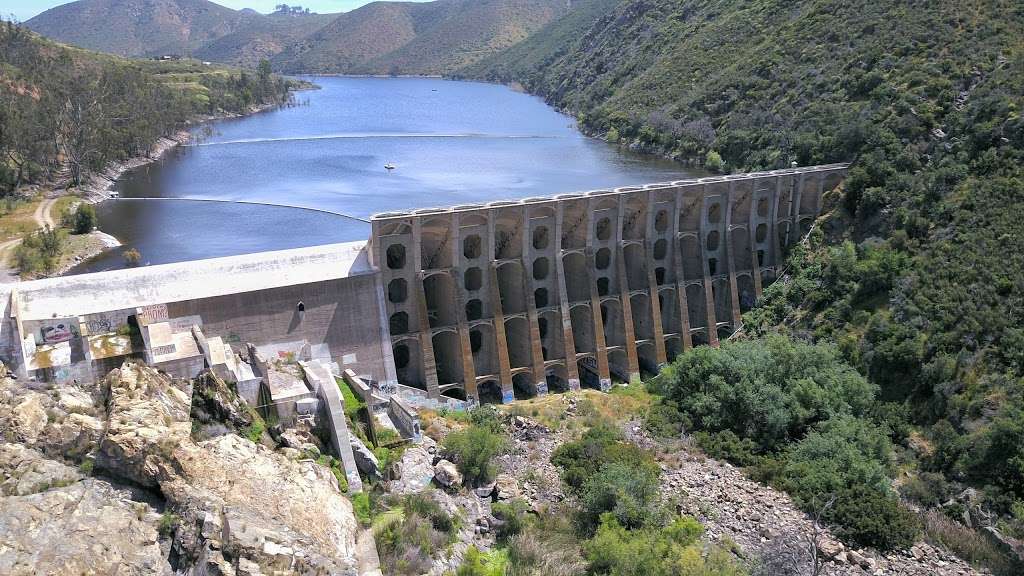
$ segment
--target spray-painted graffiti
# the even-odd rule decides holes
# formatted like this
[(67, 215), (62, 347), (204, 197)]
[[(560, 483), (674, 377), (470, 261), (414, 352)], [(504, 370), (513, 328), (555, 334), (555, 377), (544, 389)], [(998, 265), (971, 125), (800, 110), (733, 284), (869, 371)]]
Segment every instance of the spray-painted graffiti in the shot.
[(39, 329), (42, 344), (52, 344), (69, 341), (78, 335), (77, 322), (72, 319), (61, 319), (46, 323), (40, 325)]
[(164, 322), (168, 320), (168, 310), (166, 304), (158, 304), (149, 306), (141, 307), (137, 315), (140, 324), (147, 325), (160, 322)]

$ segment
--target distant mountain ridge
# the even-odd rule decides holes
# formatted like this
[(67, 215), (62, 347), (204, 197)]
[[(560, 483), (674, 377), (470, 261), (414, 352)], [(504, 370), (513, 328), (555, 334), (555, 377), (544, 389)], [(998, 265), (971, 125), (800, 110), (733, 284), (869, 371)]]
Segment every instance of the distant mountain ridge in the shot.
[(403, 74), (443, 74), (471, 64), (519, 42), (572, 8), (572, 0), (437, 0), (430, 2), (374, 2), (342, 14), (260, 14), (248, 9), (234, 10), (206, 0), (80, 0), (45, 11), (25, 23), (29, 28), (51, 38), (77, 46), (131, 57), (188, 56), (236, 65), (251, 66), (264, 58), (270, 59), (275, 69), (288, 72)]

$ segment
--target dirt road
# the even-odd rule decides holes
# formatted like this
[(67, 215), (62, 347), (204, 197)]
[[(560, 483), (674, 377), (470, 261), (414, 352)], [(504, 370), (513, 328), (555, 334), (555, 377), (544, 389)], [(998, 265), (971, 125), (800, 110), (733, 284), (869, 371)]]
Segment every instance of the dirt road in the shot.
[[(17, 238), (0, 243), (0, 283), (9, 282), (15, 282), (20, 279), (18, 275), (17, 270), (10, 261), (13, 255), (13, 250), (23, 239)], [(49, 225), (52, 228), (56, 228), (57, 224), (53, 218), (52, 209), (59, 198), (45, 198), (37, 207), (33, 214), (33, 219), (39, 229)]]

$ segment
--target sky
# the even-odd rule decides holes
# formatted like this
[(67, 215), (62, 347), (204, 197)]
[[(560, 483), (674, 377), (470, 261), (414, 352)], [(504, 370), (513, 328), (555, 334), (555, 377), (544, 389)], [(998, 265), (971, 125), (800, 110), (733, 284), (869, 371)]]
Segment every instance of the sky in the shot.
[[(283, 3), (291, 5), (300, 5), (309, 9), (314, 12), (326, 13), (347, 11), (368, 3), (372, 0), (214, 0), (219, 4), (235, 9), (251, 8), (263, 13), (274, 11), (274, 6)], [(23, 22), (48, 9), (69, 2), (66, 0), (0, 0), (0, 16), (6, 19), (13, 15), (16, 20)], [(413, 1), (427, 1), (425, 0), (409, 0)]]

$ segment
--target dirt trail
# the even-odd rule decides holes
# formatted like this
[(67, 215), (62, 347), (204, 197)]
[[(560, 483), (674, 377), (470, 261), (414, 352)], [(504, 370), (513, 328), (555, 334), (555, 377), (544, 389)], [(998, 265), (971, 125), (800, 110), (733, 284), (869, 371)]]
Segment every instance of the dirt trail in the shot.
[[(15, 282), (20, 279), (16, 269), (10, 263), (14, 248), (21, 243), (22, 238), (17, 238), (0, 243), (0, 283), (11, 282)], [(57, 226), (52, 213), (52, 209), (59, 198), (44, 198), (42, 202), (38, 205), (33, 214), (33, 219), (39, 229), (48, 226), (55, 229)]]

